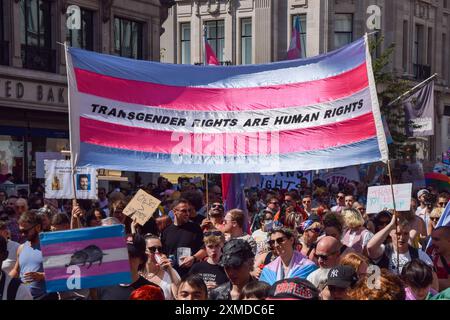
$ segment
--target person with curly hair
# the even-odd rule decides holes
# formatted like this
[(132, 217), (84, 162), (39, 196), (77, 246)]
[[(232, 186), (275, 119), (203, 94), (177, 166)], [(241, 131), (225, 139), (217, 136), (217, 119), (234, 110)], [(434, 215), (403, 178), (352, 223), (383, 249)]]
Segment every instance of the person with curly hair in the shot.
[(378, 278), (379, 282), (373, 279), (370, 275), (366, 275), (361, 278), (353, 288), (348, 290), (347, 295), (350, 300), (405, 300), (405, 290), (404, 285), (400, 277), (392, 273), (385, 269), (381, 269), (381, 272)]

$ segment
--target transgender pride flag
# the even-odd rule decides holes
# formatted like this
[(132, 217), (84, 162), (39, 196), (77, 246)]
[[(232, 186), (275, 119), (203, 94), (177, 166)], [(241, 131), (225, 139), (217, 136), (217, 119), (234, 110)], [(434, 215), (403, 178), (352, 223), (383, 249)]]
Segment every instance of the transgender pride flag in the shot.
[(77, 289), (94, 288), (122, 283), (131, 283), (130, 266), (123, 225), (76, 229), (65, 231), (40, 233), (41, 248), (44, 259), (44, 269), (47, 292), (60, 292)]
[(75, 165), (126, 171), (204, 173), (231, 173), (301, 171), (341, 167), (388, 160), (388, 151), (380, 113), (366, 36), (333, 52), (310, 58), (255, 65), (229, 66), (208, 66), (176, 65), (130, 59), (71, 48), (67, 49), (71, 146)]

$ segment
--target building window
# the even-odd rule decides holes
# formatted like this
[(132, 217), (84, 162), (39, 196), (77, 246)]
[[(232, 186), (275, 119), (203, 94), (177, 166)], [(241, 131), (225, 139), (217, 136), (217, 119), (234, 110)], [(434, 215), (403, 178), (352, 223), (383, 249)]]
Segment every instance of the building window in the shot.
[(413, 59), (414, 75), (417, 80), (423, 80), (429, 77), (431, 72), (430, 67), (424, 64), (425, 60), (424, 35), (424, 25), (415, 24), (415, 32), (414, 37), (415, 35), (413, 50)]
[(306, 57), (306, 44), (307, 24), (307, 15), (305, 14), (300, 14), (298, 15), (294, 15), (292, 16), (291, 27), (291, 38), (292, 36), (292, 31), (294, 30), (295, 26), (295, 21), (296, 17), (299, 17), (300, 25), (300, 35), (301, 55), (302, 58)]
[(93, 18), (94, 14), (93, 11), (84, 9), (82, 7), (81, 12), (81, 22), (80, 29), (66, 29), (66, 37), (70, 45), (70, 46), (80, 48), (87, 50), (93, 50)]
[(56, 72), (55, 51), (51, 49), (51, 2), (40, 0), (20, 0), (20, 7), (21, 52), (23, 67), (25, 68), (52, 72)]
[(402, 54), (402, 64), (404, 72), (407, 72), (408, 70), (408, 52), (409, 44), (408, 22), (409, 21), (405, 20), (403, 22), (403, 32), (402, 37), (403, 35)]
[(0, 0), (0, 65), (8, 65), (9, 63), (9, 43), (4, 39), (5, 33), (5, 26), (3, 5), (3, 0)]
[(138, 59), (142, 59), (143, 55), (142, 50), (143, 46), (142, 45), (143, 39), (142, 32), (143, 28), (141, 23), (122, 18), (115, 17), (114, 22), (114, 39), (115, 47), (114, 52), (118, 55), (129, 58)]
[(205, 24), (206, 28), (207, 40), (212, 49), (215, 53), (218, 60), (222, 63), (224, 63), (224, 20), (216, 20), (214, 21), (207, 21)]
[(335, 49), (339, 48), (352, 42), (353, 40), (353, 14), (344, 14), (340, 13), (335, 15), (335, 26), (334, 41), (334, 45)]
[(433, 50), (432, 52), (433, 38), (433, 30), (432, 28), (428, 28), (427, 45), (427, 65), (431, 67), (432, 61), (432, 56)]
[(241, 59), (240, 57), (241, 64), (252, 64), (252, 22), (251, 18), (245, 18), (241, 19)]
[(182, 23), (180, 24), (181, 44), (181, 63), (184, 64), (191, 64), (191, 38), (190, 31), (191, 33), (190, 23)]

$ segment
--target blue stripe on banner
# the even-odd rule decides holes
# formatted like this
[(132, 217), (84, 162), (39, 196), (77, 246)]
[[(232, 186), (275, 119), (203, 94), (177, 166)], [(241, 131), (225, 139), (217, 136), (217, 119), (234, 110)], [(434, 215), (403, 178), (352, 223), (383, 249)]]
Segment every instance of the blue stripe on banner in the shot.
[[(167, 64), (131, 59), (98, 53), (75, 48), (69, 48), (74, 68), (79, 68), (97, 73), (119, 78), (149, 82), (157, 84), (179, 86), (204, 86), (221, 88), (254, 87), (278, 84), (303, 82), (322, 79), (340, 74), (366, 62), (364, 37), (352, 43), (332, 52), (315, 57), (299, 60), (289, 60), (265, 64), (230, 66), (197, 66), (177, 64)], [(301, 67), (287, 74), (286, 68), (295, 68)], [(215, 68), (212, 73), (210, 68)]]
[(84, 155), (79, 159), (78, 167), (91, 166), (99, 168), (107, 167), (113, 170), (153, 172), (188, 173), (217, 173), (218, 163), (223, 170), (221, 173), (275, 172), (297, 171), (301, 162), (303, 171), (342, 167), (379, 161), (381, 157), (377, 138), (372, 138), (359, 142), (343, 146), (320, 150), (271, 156), (255, 156), (229, 157), (225, 158), (208, 156), (204, 159), (186, 157), (182, 159), (178, 158), (172, 159), (170, 154), (151, 153), (129, 150), (125, 150), (100, 146), (86, 143), (80, 143), (80, 154)]
[(39, 235), (41, 244), (43, 246), (57, 243), (61, 243), (84, 240), (89, 239), (96, 239), (116, 237), (125, 237), (125, 232), (124, 225), (114, 225), (110, 226), (105, 226), (79, 229), (63, 231), (47, 232), (41, 233)]
[[(88, 277), (84, 277), (80, 279), (80, 289), (95, 288), (120, 284), (126, 284), (132, 281), (130, 272), (118, 272), (120, 273), (115, 273), (96, 276)], [(65, 291), (74, 290), (68, 288), (67, 284), (68, 280), (70, 284), (74, 283), (76, 281), (67, 279), (63, 279), (48, 281), (46, 283), (46, 288), (47, 292), (61, 292)]]

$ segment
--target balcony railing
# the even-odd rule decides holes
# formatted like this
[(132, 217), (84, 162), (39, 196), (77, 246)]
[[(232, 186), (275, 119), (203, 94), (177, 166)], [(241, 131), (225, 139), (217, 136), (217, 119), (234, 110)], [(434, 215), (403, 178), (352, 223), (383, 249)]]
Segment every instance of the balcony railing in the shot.
[(22, 45), (21, 49), (21, 53), (23, 68), (49, 72), (56, 72), (56, 51), (51, 49), (45, 48), (41, 48), (33, 46)]
[(416, 80), (424, 80), (430, 77), (431, 75), (431, 67), (426, 65), (414, 64), (413, 63), (414, 71), (414, 75)]
[(0, 41), (0, 65), (9, 65), (9, 42), (7, 41)]

